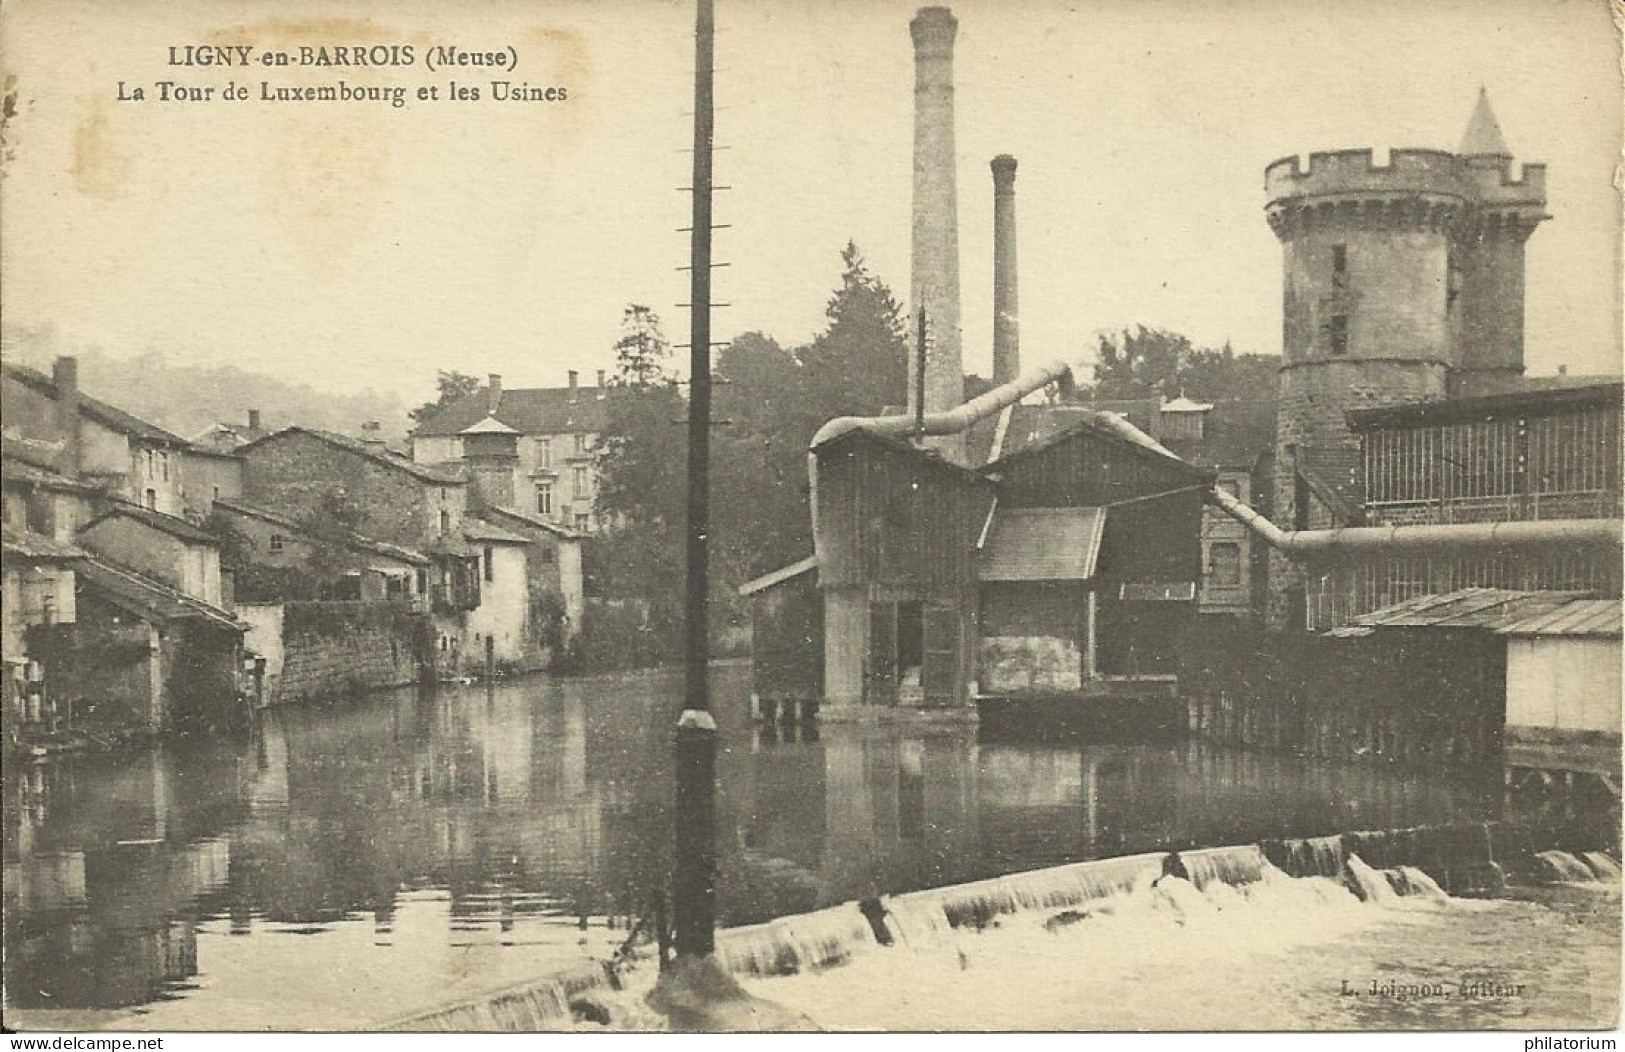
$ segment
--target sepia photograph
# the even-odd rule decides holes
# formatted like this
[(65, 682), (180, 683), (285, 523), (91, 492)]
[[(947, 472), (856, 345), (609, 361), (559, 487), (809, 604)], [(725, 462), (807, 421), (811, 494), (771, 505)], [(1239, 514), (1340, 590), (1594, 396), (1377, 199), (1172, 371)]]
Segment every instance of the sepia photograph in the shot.
[(1503, 1049), (1615, 1048), (1621, 1006), (1622, 290), (1625, 10), (1617, 0), (427, 0), (0, 0), (0, 481), (4, 484), (0, 791), (5, 1049), (160, 1049), (272, 1032), (335, 1044), (516, 1033), (1087, 1033), (1143, 1044), (1147, 1034), (1492, 1034)]

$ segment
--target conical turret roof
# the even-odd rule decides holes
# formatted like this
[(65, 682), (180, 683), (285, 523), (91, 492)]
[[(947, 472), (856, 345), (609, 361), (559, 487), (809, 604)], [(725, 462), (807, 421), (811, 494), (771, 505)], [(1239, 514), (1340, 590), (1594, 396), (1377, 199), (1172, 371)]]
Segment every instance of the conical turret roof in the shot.
[(1461, 156), (1513, 156), (1491, 107), (1486, 90), (1481, 87), (1477, 101), (1457, 153)]

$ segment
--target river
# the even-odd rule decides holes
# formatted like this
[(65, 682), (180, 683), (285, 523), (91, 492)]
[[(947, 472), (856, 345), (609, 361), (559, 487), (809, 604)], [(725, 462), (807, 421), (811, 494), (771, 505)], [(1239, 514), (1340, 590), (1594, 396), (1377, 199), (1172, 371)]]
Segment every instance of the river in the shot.
[[(363, 1028), (457, 994), (519, 981), (618, 944), (628, 916), (643, 914), (671, 842), (669, 741), (681, 685), (675, 673), (510, 680), (489, 693), (480, 685), (389, 693), (357, 701), (267, 711), (253, 740), (178, 742), (131, 754), (64, 756), (7, 770), (4, 784), (5, 976), (7, 1003), (21, 1025), (169, 1028)], [(722, 748), (719, 758), (720, 908), (727, 923), (749, 923), (877, 892), (894, 893), (1125, 852), (1484, 818), (1490, 802), (1457, 785), (1400, 772), (1233, 751), (1197, 743), (1022, 744), (981, 741), (974, 728), (864, 728), (829, 725), (812, 734), (766, 731), (750, 723), (748, 667), (713, 670)]]

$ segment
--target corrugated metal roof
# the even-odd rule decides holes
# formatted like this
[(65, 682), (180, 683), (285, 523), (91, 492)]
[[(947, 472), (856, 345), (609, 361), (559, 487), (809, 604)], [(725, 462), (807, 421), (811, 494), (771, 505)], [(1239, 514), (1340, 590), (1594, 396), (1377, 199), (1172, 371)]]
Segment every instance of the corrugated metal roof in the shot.
[(985, 581), (1019, 581), (1086, 580), (1094, 576), (1103, 536), (1106, 513), (1104, 508), (1081, 507), (1073, 508), (1016, 509), (996, 511), (988, 543), (982, 551), (978, 569), (979, 579)]
[(1573, 591), (1529, 591), (1483, 588), (1467, 588), (1448, 593), (1421, 596), (1352, 619), (1350, 625), (1332, 631), (1346, 637), (1361, 634), (1346, 630), (1353, 628), (1434, 628), (1500, 630), (1515, 623), (1544, 615), (1574, 601), (1588, 597), (1590, 593)]
[(1622, 634), (1621, 602), (1615, 599), (1574, 599), (1548, 610), (1523, 619), (1497, 629), (1500, 634), (1520, 636), (1596, 636), (1620, 638)]

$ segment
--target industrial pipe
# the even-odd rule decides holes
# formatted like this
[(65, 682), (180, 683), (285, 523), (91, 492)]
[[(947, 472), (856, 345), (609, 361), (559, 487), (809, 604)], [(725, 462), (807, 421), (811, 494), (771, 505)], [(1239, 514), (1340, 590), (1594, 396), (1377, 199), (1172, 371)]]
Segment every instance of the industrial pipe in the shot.
[(818, 510), (817, 461), (816, 448), (858, 428), (881, 434), (902, 437), (916, 435), (948, 435), (965, 431), (978, 421), (999, 412), (1030, 394), (1054, 382), (1070, 385), (1073, 381), (1073, 367), (1061, 359), (1055, 359), (952, 409), (916, 416), (907, 414), (867, 417), (848, 416), (831, 419), (821, 426), (810, 443), (808, 457), (809, 503), (811, 507), (815, 555), (823, 562), (824, 548)]
[(1620, 545), (1623, 536), (1619, 519), (1563, 519), (1459, 524), (1398, 525), (1286, 531), (1223, 489), (1211, 488), (1204, 495), (1205, 500), (1231, 517), (1276, 549), (1292, 557), (1378, 551), (1413, 552), (1471, 547), (1512, 549), (1556, 545)]

